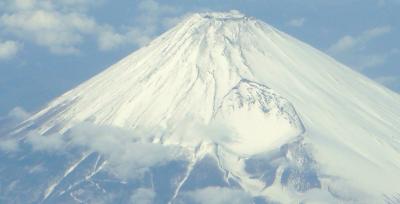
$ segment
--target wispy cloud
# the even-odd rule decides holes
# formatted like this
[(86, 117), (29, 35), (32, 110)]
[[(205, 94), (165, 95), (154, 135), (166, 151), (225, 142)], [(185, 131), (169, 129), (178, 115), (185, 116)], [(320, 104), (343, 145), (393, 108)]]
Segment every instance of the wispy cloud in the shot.
[(346, 52), (364, 45), (370, 41), (374, 39), (384, 35), (388, 33), (392, 30), (392, 26), (381, 26), (379, 27), (371, 28), (356, 36), (347, 35), (340, 38), (337, 42), (330, 46), (329, 50), (327, 50), (331, 53), (336, 54), (344, 52)]
[(296, 18), (292, 19), (285, 24), (292, 27), (301, 27), (305, 24), (306, 20), (306, 18), (302, 17), (300, 18)]
[(21, 107), (17, 107), (13, 108), (8, 114), (7, 117), (17, 122), (22, 122), (22, 121), (27, 119), (31, 114), (25, 110)]
[(400, 0), (376, 0), (376, 3), (377, 1), (378, 6), (382, 7), (394, 4), (394, 5), (398, 5), (400, 4)]
[(4, 135), (2, 134), (13, 128), (20, 123), (27, 119), (30, 115), (30, 113), (29, 113), (22, 108), (20, 107), (15, 107), (5, 116), (0, 116), (0, 136)]
[(151, 189), (143, 188), (139, 188), (134, 191), (130, 198), (130, 202), (133, 204), (153, 204), (156, 196), (155, 192)]
[(388, 57), (392, 55), (390, 52), (382, 53), (377, 54), (375, 53), (368, 52), (368, 49), (365, 49), (371, 42), (391, 32), (393, 28), (390, 26), (379, 26), (366, 30), (358, 35), (346, 35), (342, 37), (329, 47), (328, 52), (332, 55), (348, 64), (354, 68), (360, 70), (376, 67), (380, 66), (386, 63)]
[(18, 52), (20, 49), (20, 44), (15, 41), (7, 40), (9, 41), (0, 41), (0, 60), (6, 60), (15, 57)]
[(359, 64), (358, 62), (358, 67), (362, 68), (363, 69), (376, 67), (381, 65), (385, 64), (385, 63), (387, 59), (387, 55), (381, 54), (382, 55), (376, 54), (374, 55), (367, 55), (360, 57)]
[(177, 203), (180, 204), (186, 203), (209, 204), (218, 204), (227, 203), (236, 204), (249, 203), (253, 203), (253, 200), (250, 194), (238, 189), (234, 189), (219, 187), (209, 187), (201, 189), (192, 191), (183, 193), (183, 194)]
[(135, 18), (136, 26), (123, 26), (124, 31), (120, 32), (115, 32), (113, 28), (109, 26), (105, 29), (100, 32), (98, 40), (100, 50), (110, 50), (127, 43), (135, 44), (141, 46), (145, 45), (147, 43), (158, 34), (157, 31), (162, 28), (166, 25), (172, 25), (172, 21), (177, 18), (178, 8), (152, 0), (141, 0), (138, 5), (138, 12), (139, 12)]
[(0, 151), (7, 152), (14, 152), (19, 150), (19, 145), (17, 140), (11, 139), (3, 139), (0, 143)]
[[(16, 107), (9, 111), (9, 112), (6, 116), (0, 117), (0, 136), (6, 135), (4, 133), (8, 131), (9, 129), (14, 127), (23, 121), (27, 119), (30, 115), (30, 113), (29, 113), (22, 108), (20, 107)], [(17, 140), (13, 138), (0, 138), (1, 139), (0, 146), (0, 151), (9, 152), (14, 152), (19, 150), (19, 146)]]

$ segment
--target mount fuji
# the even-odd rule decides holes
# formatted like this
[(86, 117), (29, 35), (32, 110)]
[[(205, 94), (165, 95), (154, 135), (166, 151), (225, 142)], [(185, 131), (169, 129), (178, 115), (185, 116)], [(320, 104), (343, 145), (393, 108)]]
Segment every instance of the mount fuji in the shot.
[(1, 137), (0, 152), (0, 203), (169, 203), (173, 204), (192, 203), (395, 203), (400, 201), (400, 96), (334, 60), (325, 54), (263, 22), (235, 11), (223, 13), (198, 13), (192, 15), (142, 48), (126, 57), (109, 68), (59, 97), (21, 123), (7, 130)]

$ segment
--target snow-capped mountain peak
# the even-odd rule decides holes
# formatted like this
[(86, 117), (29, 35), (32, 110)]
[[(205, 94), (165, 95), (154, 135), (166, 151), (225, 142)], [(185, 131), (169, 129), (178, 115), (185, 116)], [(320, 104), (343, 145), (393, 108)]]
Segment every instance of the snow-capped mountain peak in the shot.
[[(57, 98), (16, 128), (7, 138), (18, 138), (18, 142), (31, 147), (19, 153), (21, 160), (14, 160), (6, 155), (0, 158), (14, 164), (4, 169), (1, 178), (7, 190), (0, 187), (0, 199), (12, 200), (13, 188), (28, 189), (31, 194), (18, 195), (22, 198), (34, 197), (33, 202), (41, 203), (64, 202), (90, 203), (93, 195), (122, 202), (129, 200), (132, 195), (151, 195), (155, 203), (190, 203), (194, 197), (210, 191), (230, 193), (249, 203), (256, 202), (265, 203), (272, 202), (293, 203), (306, 202), (340, 203), (344, 202), (381, 203), (400, 191), (400, 100), (398, 95), (343, 65), (321, 52), (263, 22), (235, 11), (224, 13), (195, 13), (144, 47), (121, 60), (106, 70)], [(59, 156), (42, 153), (57, 148), (66, 149), (67, 154)], [(15, 172), (22, 165), (38, 170)], [(32, 182), (20, 178), (32, 174), (43, 175), (32, 178)], [(39, 169), (44, 169), (51, 173), (44, 174)], [(116, 195), (111, 198), (106, 196), (111, 192)]]

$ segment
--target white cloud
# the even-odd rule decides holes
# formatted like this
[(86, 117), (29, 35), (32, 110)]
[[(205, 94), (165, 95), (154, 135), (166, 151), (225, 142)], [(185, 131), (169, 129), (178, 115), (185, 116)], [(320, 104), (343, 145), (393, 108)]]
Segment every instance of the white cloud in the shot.
[(30, 113), (29, 113), (22, 108), (20, 107), (15, 107), (5, 116), (0, 116), (0, 137), (2, 133), (6, 132), (25, 120), (30, 116)]
[(365, 31), (361, 34), (357, 36), (355, 36), (347, 35), (342, 37), (328, 49), (329, 52), (333, 54), (337, 54), (350, 51), (358, 47), (363, 46), (370, 41), (376, 38), (388, 33), (392, 30), (391, 26), (381, 26), (379, 27), (372, 28), (370, 29)]
[(344, 51), (354, 47), (357, 43), (357, 41), (354, 37), (347, 35), (341, 38), (334, 44), (329, 48), (330, 52), (336, 53)]
[(189, 12), (187, 13), (186, 13), (180, 16), (174, 16), (166, 18), (163, 19), (162, 23), (163, 27), (167, 29), (172, 27), (183, 21), (184, 19), (194, 14), (190, 12)]
[(90, 8), (96, 6), (101, 5), (106, 1), (104, 0), (58, 0), (59, 5), (61, 8), (62, 9), (67, 10), (84, 12), (88, 10)]
[(387, 59), (392, 55), (391, 51), (384, 53), (376, 54), (372, 53), (368, 53), (367, 46), (374, 40), (378, 38), (383, 36), (388, 33), (391, 32), (392, 28), (391, 26), (379, 26), (366, 30), (360, 34), (354, 36), (350, 35), (346, 35), (342, 37), (335, 43), (331, 45), (327, 51), (332, 55), (346, 63), (351, 65), (355, 69), (361, 70), (380, 66), (386, 63)]
[(31, 114), (25, 110), (21, 107), (16, 107), (12, 109), (8, 114), (8, 118), (10, 118), (15, 121), (21, 122), (27, 119), (28, 119), (28, 116), (29, 118)]
[(109, 170), (123, 178), (130, 178), (139, 176), (153, 166), (161, 165), (173, 160), (180, 160), (185, 158), (185, 155), (181, 148), (176, 146), (151, 143), (144, 141), (146, 138), (146, 133), (140, 132), (135, 132), (113, 127), (101, 127), (88, 124), (82, 124), (71, 129), (70, 134), (72, 144), (84, 147), (92, 151), (98, 152), (109, 159)]
[(84, 35), (94, 33), (98, 28), (97, 23), (86, 15), (72, 12), (68, 13), (56, 10), (55, 6), (49, 2), (45, 3), (39, 3), (34, 0), (21, 0), (16, 2), (13, 9), (11, 9), (0, 17), (0, 23), (6, 31), (14, 34), (22, 39), (31, 41), (41, 46), (47, 47), (51, 52), (59, 54), (67, 54), (76, 53), (80, 50), (76, 47), (83, 41)]
[(302, 27), (306, 21), (306, 20), (303, 16), (302, 18), (298, 18), (292, 19), (286, 23), (288, 24), (286, 25), (293, 27)]
[(98, 44), (100, 49), (105, 51), (113, 49), (124, 43), (126, 39), (125, 40), (126, 36), (123, 35), (115, 32), (111, 29), (113, 28), (108, 28), (110, 29), (106, 29), (99, 33)]
[(386, 62), (387, 56), (385, 55), (367, 55), (365, 56), (359, 58), (362, 58), (358, 61), (360, 61), (357, 66), (358, 67), (362, 69), (370, 68), (375, 67), (381, 65), (382, 65)]
[(8, 41), (0, 42), (0, 60), (3, 60), (13, 58), (18, 52), (20, 48), (20, 46), (17, 42), (8, 40), (10, 41)]
[(13, 139), (3, 139), (2, 137), (2, 141), (0, 143), (0, 150), (4, 152), (14, 152), (19, 150), (19, 145), (17, 140)]
[(142, 0), (139, 4), (138, 6), (140, 10), (147, 12), (148, 12), (148, 15), (158, 15), (167, 13), (175, 13), (177, 10), (177, 8), (164, 4), (162, 4), (154, 0)]
[(127, 27), (125, 28), (126, 32), (120, 33), (116, 32), (110, 27), (104, 29), (99, 32), (98, 43), (99, 49), (105, 51), (111, 50), (128, 43), (129, 44), (134, 44), (140, 46), (142, 46), (150, 42), (153, 37), (153, 32), (151, 31), (146, 30), (146, 28), (141, 29), (139, 28), (131, 27)]
[(19, 150), (19, 141), (14, 137), (2, 137), (2, 133), (6, 132), (17, 125), (30, 117), (30, 113), (29, 113), (22, 108), (20, 107), (15, 107), (5, 116), (4, 117), (0, 117), (0, 151), (10, 152), (14, 152)]
[(147, 43), (157, 34), (157, 30), (163, 27), (173, 25), (178, 18), (169, 15), (176, 15), (177, 8), (151, 0), (141, 0), (138, 5), (139, 12), (136, 18), (136, 27), (122, 25), (120, 31), (110, 25), (98, 23), (95, 19), (84, 14), (88, 7), (95, 5), (99, 1), (89, 0), (91, 1), (75, 0), (70, 1), (62, 0), (57, 2), (30, 0), (19, 0), (9, 4), (7, 12), (0, 17), (0, 22), (8, 32), (11, 32), (23, 39), (32, 41), (39, 45), (49, 48), (51, 52), (59, 54), (74, 54), (79, 52), (79, 47), (87, 37), (93, 37), (97, 38), (99, 50), (106, 51), (112, 50), (125, 45), (136, 45), (141, 46)]
[(219, 187), (208, 187), (201, 189), (192, 191), (184, 193), (178, 203), (185, 203), (208, 204), (223, 204), (227, 203), (234, 204), (250, 204), (254, 202), (250, 194), (238, 189), (234, 189)]
[[(162, 28), (167, 28), (171, 27), (176, 24), (178, 20), (183, 18), (176, 16), (179, 11), (178, 7), (175, 7), (165, 4), (159, 2), (154, 0), (141, 0), (138, 5), (139, 12), (135, 19), (137, 24), (135, 27), (125, 27), (127, 31), (124, 34), (120, 35), (121, 39), (114, 44), (120, 44), (123, 42), (133, 43), (137, 45), (142, 46), (146, 44), (157, 35), (159, 30)], [(113, 47), (112, 45), (108, 47)]]
[(15, 8), (22, 9), (28, 9), (32, 8), (35, 4), (36, 3), (35, 0), (15, 0), (14, 4)]
[(2, 31), (14, 34), (21, 39), (33, 42), (41, 46), (48, 48), (52, 53), (61, 54), (75, 54), (80, 52), (79, 46), (87, 39), (91, 37), (97, 39), (99, 49), (103, 51), (111, 50), (126, 45), (143, 45), (149, 42), (157, 33), (157, 29), (163, 26), (163, 21), (170, 21), (170, 17), (164, 15), (175, 15), (177, 10), (173, 7), (153, 0), (144, 0), (140, 1), (138, 6), (139, 12), (136, 17), (136, 27), (120, 25), (121, 30), (107, 24), (103, 24), (98, 22), (92, 17), (87, 14), (88, 8), (97, 5), (99, 1), (89, 0), (70, 0), (50, 1), (28, 0), (6, 1), (5, 12), (0, 17), (0, 24)]
[(135, 18), (136, 26), (123, 26), (122, 32), (116, 32), (115, 29), (109, 26), (105, 26), (101, 31), (99, 31), (98, 43), (100, 50), (111, 50), (125, 44), (134, 44), (140, 46), (144, 45), (151, 41), (157, 33), (158, 29), (163, 28), (168, 28), (176, 23), (177, 19), (182, 19), (174, 16), (177, 14), (178, 10), (177, 8), (164, 4), (158, 2), (154, 0), (141, 0), (138, 5), (138, 9), (139, 13)]
[(165, 145), (153, 143), (149, 143), (148, 140), (151, 135), (145, 131), (133, 131), (115, 127), (99, 126), (87, 123), (82, 123), (72, 128), (70, 131), (63, 135), (58, 134), (42, 135), (32, 132), (27, 136), (27, 141), (32, 147), (33, 151), (42, 151), (60, 153), (71, 150), (73, 148), (79, 147), (91, 152), (96, 152), (104, 156), (108, 161), (107, 170), (119, 177), (126, 179), (139, 177), (153, 166), (162, 165), (174, 160), (182, 160), (186, 159), (186, 154), (181, 147), (170, 145)]
[(41, 135), (34, 131), (31, 132), (27, 134), (26, 140), (32, 147), (34, 151), (42, 151), (53, 152), (62, 153), (64, 149), (65, 151), (66, 145), (66, 141), (65, 141), (63, 136), (58, 134), (45, 135)]
[(155, 196), (156, 196), (155, 192), (151, 189), (144, 188), (140, 188), (136, 190), (135, 190), (130, 198), (130, 202), (133, 204), (153, 204), (154, 202)]

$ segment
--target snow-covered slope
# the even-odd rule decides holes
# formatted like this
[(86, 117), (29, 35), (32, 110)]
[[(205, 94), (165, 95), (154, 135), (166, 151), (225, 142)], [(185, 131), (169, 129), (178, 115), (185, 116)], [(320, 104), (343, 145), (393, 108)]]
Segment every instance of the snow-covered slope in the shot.
[(304, 128), (300, 119), (292, 105), (285, 99), (274, 93), (265, 86), (246, 80), (241, 80), (223, 99), (220, 107), (218, 108), (216, 120), (223, 121), (223, 125), (231, 129), (234, 134), (230, 135), (230, 139), (229, 144), (225, 144), (225, 147), (238, 154), (247, 155), (252, 155), (265, 152), (276, 148), (284, 144), (293, 138), (300, 135), (304, 132)]
[[(170, 171), (178, 175), (173, 186), (168, 198), (159, 201), (179, 202), (183, 195), (194, 195), (183, 191), (197, 187), (223, 186), (235, 189), (239, 188), (253, 196), (255, 203), (259, 197), (278, 202), (288, 203), (300, 201), (307, 202), (370, 202), (383, 203), (400, 192), (400, 96), (355, 72), (319, 51), (258, 20), (233, 11), (226, 13), (208, 13), (194, 14), (144, 47), (128, 56), (106, 70), (56, 99), (15, 129), (7, 138), (18, 138), (21, 143), (28, 139), (26, 132), (33, 131), (41, 135), (70, 134), (70, 130), (82, 123), (133, 130), (146, 129), (140, 137), (148, 142), (187, 149), (189, 155), (183, 169), (178, 166), (169, 167)], [(78, 164), (68, 165), (67, 177), (91, 158), (87, 154), (77, 156)], [(49, 200), (62, 181), (56, 179), (44, 193), (43, 202)], [(91, 173), (87, 181), (100, 171), (100, 156)], [(217, 172), (202, 176), (200, 169), (206, 167)], [(87, 191), (71, 191), (76, 183), (59, 192), (70, 191), (75, 201), (74, 193)], [(197, 173), (202, 177), (213, 176), (200, 182), (196, 178)], [(33, 160), (40, 153), (28, 153)], [(103, 150), (95, 146), (94, 150), (101, 154)], [(0, 189), (4, 196), (8, 193)]]

